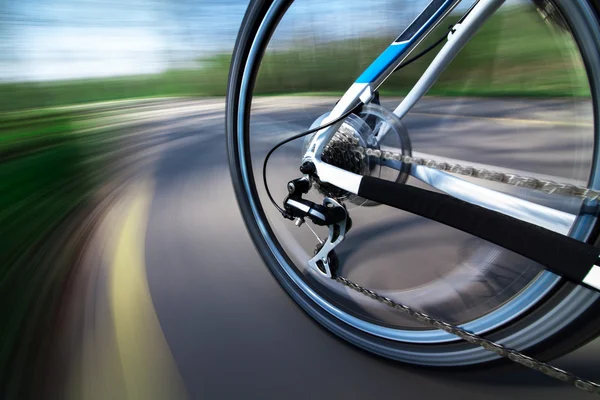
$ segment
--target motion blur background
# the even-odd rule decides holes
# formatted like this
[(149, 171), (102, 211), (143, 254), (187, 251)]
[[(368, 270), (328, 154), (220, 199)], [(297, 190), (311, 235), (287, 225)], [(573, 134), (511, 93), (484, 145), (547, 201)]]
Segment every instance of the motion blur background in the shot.
[[(385, 363), (345, 347), (310, 323), (271, 281), (247, 238), (231, 192), (224, 150), (223, 110), (230, 55), (248, 1), (244, 0), (4, 0), (0, 6), (0, 398), (98, 398), (251, 397), (281, 397), (285, 386), (263, 383), (272, 377), (250, 369), (281, 372), (280, 382), (297, 385), (302, 381), (283, 358), (269, 365), (257, 357), (284, 339), (301, 340), (271, 320), (289, 321), (322, 352), (335, 346), (357, 358), (355, 396), (367, 385), (364, 370), (384, 371), (388, 384), (371, 377), (379, 389), (395, 391), (398, 371)], [(338, 96), (423, 7), (423, 0), (368, 0), (368, 8), (359, 0), (299, 0), (294, 4), (267, 52), (256, 91), (259, 95)], [(449, 99), (473, 96), (530, 99), (550, 98), (586, 100), (589, 96), (587, 81), (569, 38), (548, 28), (528, 1), (508, 1), (451, 65), (428, 95)], [(253, 296), (282, 308), (245, 309), (243, 323), (263, 325), (268, 342), (243, 342), (249, 331), (237, 328), (234, 304)], [(381, 94), (402, 97), (434, 55), (428, 55), (388, 81)], [(243, 264), (253, 272), (245, 283), (257, 291), (243, 292), (235, 267)], [(227, 299), (201, 294), (221, 286), (238, 294)], [(332, 395), (322, 388), (295, 393), (299, 397)], [(176, 188), (163, 195), (138, 195), (158, 190), (161, 183)], [(227, 218), (219, 220), (208, 214), (215, 205)], [(463, 4), (446, 22), (451, 24), (470, 4)], [(294, 354), (298, 369), (311, 363)], [(135, 231), (154, 222), (155, 232)], [(119, 275), (140, 263), (141, 267), (127, 276)], [(177, 221), (194, 220), (193, 226), (177, 226)], [(426, 390), (444, 392), (446, 383)], [(490, 105), (488, 115), (498, 116)]]

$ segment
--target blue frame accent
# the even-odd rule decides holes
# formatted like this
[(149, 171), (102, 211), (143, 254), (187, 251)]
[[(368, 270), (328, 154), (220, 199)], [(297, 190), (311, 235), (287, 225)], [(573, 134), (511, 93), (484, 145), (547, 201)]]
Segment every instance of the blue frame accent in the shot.
[(457, 1), (455, 0), (432, 0), (425, 9), (388, 48), (383, 51), (380, 55), (357, 79), (354, 83), (367, 84), (375, 82), (379, 78), (402, 57), (416, 44), (426, 30), (436, 23)]
[(379, 56), (359, 77), (354, 83), (371, 83), (378, 78), (404, 54), (409, 46), (409, 42), (405, 42), (401, 43), (394, 43), (384, 50)]

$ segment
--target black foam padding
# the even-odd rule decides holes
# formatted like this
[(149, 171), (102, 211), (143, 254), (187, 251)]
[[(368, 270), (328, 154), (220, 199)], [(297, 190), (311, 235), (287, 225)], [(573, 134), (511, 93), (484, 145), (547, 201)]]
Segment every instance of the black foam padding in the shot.
[(362, 197), (425, 217), (471, 234), (519, 254), (539, 263), (548, 269), (577, 283), (581, 282), (598, 259), (600, 249), (588, 244), (535, 225), (517, 219), (449, 196), (410, 186), (395, 183), (372, 177), (362, 177), (358, 195)]

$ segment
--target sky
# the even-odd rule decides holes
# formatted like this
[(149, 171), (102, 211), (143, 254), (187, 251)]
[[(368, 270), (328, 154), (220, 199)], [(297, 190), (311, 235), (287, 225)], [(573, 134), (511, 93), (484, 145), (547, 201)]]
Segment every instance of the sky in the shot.
[[(221, 52), (231, 52), (237, 32), (247, 6), (248, 0), (21, 0), (12, 2), (0, 2), (0, 76), (3, 81), (35, 81), (157, 73), (169, 68), (189, 66), (193, 60)], [(423, 6), (422, 0), (296, 0), (281, 24), (275, 39), (283, 46), (292, 40), (309, 37), (314, 40), (334, 39), (392, 32), (394, 36), (415, 17)]]
[(0, 7), (0, 42), (5, 43), (0, 49), (0, 80), (49, 80), (154, 73), (163, 71), (176, 62), (220, 51), (231, 51), (236, 33), (247, 5), (246, 1), (234, 0), (30, 0), (6, 1)]

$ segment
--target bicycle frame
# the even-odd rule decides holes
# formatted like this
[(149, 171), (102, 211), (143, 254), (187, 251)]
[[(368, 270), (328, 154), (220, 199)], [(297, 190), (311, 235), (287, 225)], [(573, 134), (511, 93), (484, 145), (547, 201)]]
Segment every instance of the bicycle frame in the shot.
[[(472, 184), (443, 172), (429, 169), (419, 166), (411, 166), (411, 175), (450, 195), (442, 195), (404, 185), (400, 185), (369, 176), (361, 176), (326, 163), (321, 160), (321, 152), (344, 121), (340, 121), (322, 129), (314, 135), (303, 158), (303, 163), (312, 163), (316, 174), (321, 182), (327, 182), (356, 195), (437, 221), (472, 234), (536, 261), (553, 271), (575, 282), (600, 291), (600, 249), (565, 236), (574, 218), (568, 214)], [(457, 6), (460, 0), (432, 0), (424, 10), (409, 26), (356, 80), (336, 105), (323, 124), (336, 120), (362, 103), (366, 104), (372, 99), (373, 93), (407, 57), (412, 50)], [(393, 112), (401, 119), (431, 87), (451, 61), (485, 22), (506, 0), (479, 0), (449, 35), (446, 43), (414, 87)], [(387, 159), (384, 165), (397, 169), (402, 168), (402, 163)], [(401, 152), (393, 147), (390, 151)]]
[[(360, 102), (367, 103), (371, 100), (374, 92), (408, 56), (413, 50), (462, 0), (432, 0), (423, 11), (385, 51), (363, 72), (346, 92), (323, 123), (334, 120), (350, 110)], [(489, 17), (503, 4), (505, 0), (481, 0), (476, 3), (448, 41), (440, 51), (424, 74), (394, 112), (401, 119), (430, 88), (452, 60)], [(357, 195), (361, 177), (321, 161), (321, 152), (342, 123), (341, 122), (317, 132), (314, 136), (303, 159), (314, 163), (321, 181), (330, 183)]]
[[(424, 10), (396, 40), (372, 63), (343, 96), (324, 123), (335, 119), (354, 107), (359, 101), (368, 102), (372, 94), (407, 57), (412, 50), (440, 23), (443, 18), (459, 4), (461, 0), (433, 0)], [(566, 235), (574, 219), (572, 215), (481, 187), (443, 172), (415, 165), (409, 170), (412, 176), (454, 197), (516, 218), (545, 228)], [(425, 94), (458, 53), (492, 14), (503, 4), (505, 0), (480, 0), (474, 5), (426, 70), (414, 87), (394, 111), (399, 118), (403, 118), (408, 112)], [(320, 156), (324, 146), (330, 139), (341, 124), (335, 124), (316, 133), (313, 138), (303, 159), (314, 163), (320, 180), (332, 184), (357, 195), (360, 186), (361, 176), (322, 162)], [(398, 170), (402, 169), (402, 163), (392, 160), (385, 160), (383, 165)], [(400, 149), (388, 148), (387, 151), (401, 153)]]

